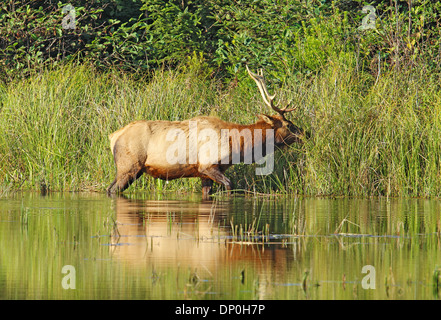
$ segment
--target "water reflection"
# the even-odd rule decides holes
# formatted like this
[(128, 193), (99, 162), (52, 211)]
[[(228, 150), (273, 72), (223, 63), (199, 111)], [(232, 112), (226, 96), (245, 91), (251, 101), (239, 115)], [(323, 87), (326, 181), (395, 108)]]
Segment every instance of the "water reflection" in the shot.
[[(441, 208), (439, 201), (406, 199), (339, 199), (289, 198), (267, 199), (235, 197), (225, 200), (200, 201), (198, 197), (151, 197), (144, 195), (111, 198), (98, 194), (49, 194), (44, 197), (24, 193), (0, 199), (0, 299), (439, 299), (441, 278), (436, 284), (434, 279), (441, 266), (440, 216)], [(62, 269), (67, 264), (77, 269), (76, 290), (64, 290), (61, 285)], [(367, 264), (375, 268), (375, 290), (362, 288), (362, 280), (366, 275), (362, 271)]]
[[(278, 296), (286, 298), (328, 298), (331, 291), (334, 298), (367, 299), (374, 298), (418, 298), (431, 286), (430, 277), (440, 262), (439, 245), (439, 205), (434, 201), (396, 200), (391, 201), (356, 199), (283, 199), (275, 200), (237, 199), (233, 201), (206, 201), (202, 202), (135, 200), (116, 198), (115, 206), (117, 224), (112, 237), (112, 254), (120, 260), (139, 268), (150, 267), (153, 271), (174, 266), (178, 274), (184, 270), (191, 270), (193, 275), (208, 282), (223, 277), (218, 284), (219, 289), (240, 281), (251, 298), (272, 299)], [(382, 289), (374, 291), (362, 289), (361, 282), (364, 276), (362, 270), (367, 264), (376, 267), (377, 287)], [(433, 292), (435, 298), (439, 292)]]
[(158, 264), (170, 264), (174, 265), (183, 264), (194, 267), (199, 266), (210, 268), (216, 265), (226, 257), (226, 248), (224, 239), (229, 235), (229, 230), (225, 227), (226, 215), (228, 208), (228, 203), (217, 203), (213, 201), (206, 201), (198, 203), (175, 201), (137, 200), (130, 200), (119, 196), (115, 199), (116, 221), (116, 227), (111, 238), (112, 251), (115, 256), (130, 263), (143, 265), (147, 262)]
[[(230, 279), (223, 279), (229, 281), (235, 278), (239, 283), (244, 283), (251, 266), (253, 279), (256, 283), (255, 290), (258, 298), (268, 298), (268, 285), (276, 281), (272, 275), (285, 275), (290, 269), (289, 262), (294, 260), (292, 248), (274, 241), (269, 244), (268, 239), (262, 233), (252, 229), (253, 223), (235, 228), (231, 219), (238, 207), (227, 201), (208, 200), (200, 202), (164, 201), (148, 200), (131, 200), (119, 196), (115, 201), (116, 219), (115, 228), (110, 242), (112, 255), (121, 261), (142, 268), (149, 264), (155, 271), (165, 267), (175, 266), (184, 270), (191, 269), (194, 279), (207, 281), (219, 273), (219, 269), (224, 269), (230, 266), (237, 269), (233, 275), (229, 275)], [(243, 204), (239, 209), (246, 210)]]

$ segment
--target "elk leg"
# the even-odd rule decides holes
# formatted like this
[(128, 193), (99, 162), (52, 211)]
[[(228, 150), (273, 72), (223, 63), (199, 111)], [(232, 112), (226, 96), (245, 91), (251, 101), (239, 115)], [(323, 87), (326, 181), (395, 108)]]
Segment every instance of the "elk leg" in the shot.
[(228, 192), (232, 189), (232, 184), (230, 180), (224, 175), (222, 171), (218, 170), (220, 169), (216, 167), (211, 167), (201, 171), (201, 173), (202, 173), (212, 180), (216, 182), (225, 186)]
[(113, 187), (117, 181), (116, 177), (106, 190), (107, 194), (109, 194), (109, 195), (115, 191), (112, 192)]
[(212, 190), (213, 180), (204, 178), (201, 178), (201, 182), (202, 188), (203, 198), (204, 200), (209, 199), (209, 195), (210, 195)]
[(117, 170), (117, 174), (115, 180), (111, 183), (107, 189), (107, 194), (112, 194), (118, 192), (122, 192), (126, 189), (137, 179), (141, 176), (143, 172), (142, 172), (141, 168), (137, 166), (134, 166), (129, 169), (124, 169), (126, 170), (119, 168)]

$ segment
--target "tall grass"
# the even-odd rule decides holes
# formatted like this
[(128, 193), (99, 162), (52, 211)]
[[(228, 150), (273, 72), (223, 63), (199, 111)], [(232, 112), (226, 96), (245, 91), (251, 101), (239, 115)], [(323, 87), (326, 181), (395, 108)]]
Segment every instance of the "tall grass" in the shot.
[(441, 99), (439, 81), (439, 74), (431, 74), (424, 68), (405, 71), (398, 73), (392, 72), (379, 77), (377, 82), (373, 77), (363, 78), (347, 65), (331, 65), (322, 74), (314, 79), (308, 90), (305, 104), (313, 108), (312, 124), (314, 131), (314, 137), (306, 147), (306, 168), (304, 176), (304, 184), (312, 189), (310, 193), (353, 195), (420, 196), (436, 196), (440, 194), (440, 157), (441, 153), (440, 124)]
[[(281, 100), (290, 100), (299, 108), (288, 117), (312, 133), (312, 137), (303, 145), (294, 145), (288, 150), (276, 154), (275, 172), (268, 176), (256, 176), (253, 165), (238, 165), (226, 172), (239, 189), (271, 193), (297, 193), (310, 195), (401, 196), (438, 197), (441, 192), (441, 117), (441, 98), (438, 74), (428, 72), (424, 67), (372, 75), (356, 71), (356, 63), (345, 56), (328, 62), (316, 75), (290, 77), (281, 88), (270, 87), (271, 92), (277, 92)], [(144, 79), (135, 79), (114, 70), (101, 73), (85, 65), (68, 65), (33, 76), (28, 79), (11, 82), (0, 89), (0, 186), (14, 189), (85, 190), (103, 191), (113, 178), (115, 171), (107, 135), (132, 121), (142, 119), (183, 120), (199, 115), (216, 115), (225, 120), (246, 123), (255, 122), (257, 113), (272, 113), (265, 108), (251, 79), (227, 86), (209, 78), (198, 65), (171, 71), (156, 71)], [(151, 177), (143, 177), (132, 189), (184, 190), (197, 191), (201, 188), (197, 179), (183, 179), (169, 183), (157, 182)], [(269, 85), (273, 81), (269, 72)]]
[(16, 187), (29, 188), (39, 188), (44, 185), (53, 190), (102, 190), (111, 179), (114, 173), (113, 160), (109, 150), (108, 135), (131, 121), (142, 119), (158, 119), (177, 120), (206, 113), (216, 94), (204, 81), (196, 81), (188, 75), (170, 72), (156, 72), (150, 81), (135, 81), (129, 77), (112, 71), (102, 74), (95, 71), (87, 65), (78, 66), (68, 65), (56, 70), (47, 71), (23, 81), (12, 83), (6, 88), (3, 96), (0, 122), (2, 163), (0, 180), (3, 185), (11, 184)]

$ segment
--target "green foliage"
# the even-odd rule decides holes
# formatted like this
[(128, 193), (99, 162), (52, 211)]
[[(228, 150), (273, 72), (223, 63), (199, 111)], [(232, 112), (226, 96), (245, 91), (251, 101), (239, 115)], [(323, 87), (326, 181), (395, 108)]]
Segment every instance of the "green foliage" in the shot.
[(337, 8), (330, 16), (319, 16), (321, 6), (316, 12), (311, 12), (301, 2), (282, 1), (275, 5), (270, 5), (272, 1), (259, 1), (251, 6), (231, 6), (224, 9), (229, 11), (224, 14), (227, 18), (224, 40), (219, 40), (219, 45), (217, 51), (217, 61), (225, 64), (230, 74), (236, 74), (242, 63), (247, 63), (257, 67), (261, 66), (276, 73), (278, 78), (284, 79), (299, 72), (316, 72), (327, 63), (330, 58), (345, 59), (353, 50), (353, 45), (344, 42), (350, 33), (351, 27), (348, 22), (347, 14), (341, 14)]
[(358, 39), (357, 53), (359, 54), (360, 61), (366, 65), (366, 69), (374, 73), (378, 66), (380, 62), (386, 70), (392, 70), (399, 71), (411, 67), (418, 67), (420, 63), (429, 65), (435, 70), (439, 70), (441, 62), (440, 56), (441, 44), (441, 32), (439, 27), (441, 10), (441, 3), (428, 0), (422, 0), (420, 1), (394, 1), (393, 5), (385, 1), (377, 1), (376, 10), (376, 29), (361, 32)]
[(114, 131), (134, 120), (149, 119), (178, 120), (210, 112), (217, 92), (214, 87), (214, 82), (205, 82), (203, 76), (190, 67), (184, 72), (174, 72), (158, 71), (147, 81), (146, 79), (136, 81), (130, 76), (121, 75), (114, 71), (99, 73), (91, 64), (73, 65), (61, 66), (21, 80), (14, 80), (6, 86), (1, 94), (0, 125), (0, 185), (16, 188), (36, 189), (45, 186), (52, 190), (102, 190), (111, 180), (115, 170), (109, 147), (108, 135)]
[[(17, 75), (26, 76), (42, 67), (73, 59), (89, 60), (101, 69), (112, 67), (140, 74), (164, 66), (175, 67), (181, 64), (194, 54), (202, 56), (213, 71), (229, 78), (239, 77), (244, 63), (270, 70), (275, 78), (283, 81), (297, 72), (316, 73), (331, 60), (350, 61), (349, 56), (356, 55), (357, 70), (376, 74), (380, 62), (384, 70), (391, 69), (398, 70), (416, 65), (423, 60), (431, 64), (431, 68), (440, 68), (440, 30), (441, 3), (427, 0), (413, 1), (374, 1), (369, 3), (361, 0), (348, 1), (252, 0), (234, 1), (230, 0), (214, 1), (151, 0), (113, 1), (107, 0), (58, 2), (29, 0), (6, 0), (0, 7), (0, 54), (1, 78), (8, 80)], [(368, 4), (373, 5), (376, 11), (375, 29), (359, 30), (365, 15), (361, 9)], [(63, 28), (63, 22), (73, 11), (66, 11), (67, 5), (71, 5), (75, 14), (75, 25), (73, 29)]]
[[(238, 188), (266, 192), (278, 191), (311, 194), (438, 196), (441, 192), (440, 128), (440, 95), (441, 36), (440, 32), (441, 3), (426, 0), (412, 1), (334, 1), (208, 0), (203, 2), (175, 0), (91, 1), (69, 1), (75, 10), (75, 29), (65, 29), (62, 23), (68, 14), (62, 11), (68, 3), (30, 0), (7, 0), (0, 5), (0, 77), (4, 80), (0, 87), (0, 185), (35, 188), (47, 184), (53, 189), (103, 189), (115, 171), (108, 150), (107, 134), (135, 119), (183, 120), (200, 114), (217, 115), (228, 121), (250, 123), (255, 120), (255, 114), (266, 112), (252, 80), (248, 78), (243, 66), (248, 63), (252, 69), (265, 68), (270, 92), (277, 92), (278, 101), (290, 101), (299, 107), (291, 117), (297, 124), (313, 133), (311, 140), (303, 146), (295, 146), (276, 157), (275, 173), (267, 177), (255, 177), (253, 166), (238, 165), (230, 173)], [(361, 9), (369, 4), (375, 7), (375, 29), (360, 29), (366, 15)], [(148, 178), (139, 183), (145, 187), (171, 187), (153, 184)], [(195, 186), (192, 182), (172, 182), (172, 187)]]
[(202, 34), (201, 21), (201, 17), (204, 10), (203, 6), (194, 6), (192, 1), (188, 1), (184, 7), (184, 2), (176, 1), (146, 0), (142, 9), (149, 12), (147, 23), (145, 23), (145, 31), (149, 36), (153, 47), (152, 58), (154, 59), (153, 63), (160, 64), (166, 61), (171, 63), (182, 62), (183, 57), (189, 56), (194, 52), (202, 52), (207, 44)]
[[(226, 172), (237, 189), (268, 193), (295, 193), (311, 195), (394, 196), (412, 196), (435, 197), (441, 195), (441, 137), (441, 93), (439, 83), (439, 73), (429, 73), (427, 68), (383, 75), (377, 79), (368, 74), (360, 78), (353, 61), (337, 61), (322, 68), (321, 73), (313, 77), (299, 73), (288, 79), (276, 93), (284, 100), (291, 100), (293, 105), (302, 106), (288, 116), (294, 123), (312, 133), (312, 137), (303, 145), (295, 144), (283, 152), (276, 152), (273, 173), (267, 176), (255, 176), (255, 165), (236, 165)], [(50, 70), (23, 80), (15, 80), (0, 89), (0, 187), (39, 189), (45, 186), (52, 190), (104, 190), (113, 178), (115, 170), (107, 135), (132, 121), (141, 119), (182, 120), (202, 114), (218, 116), (226, 121), (249, 123), (256, 121), (256, 114), (268, 112), (255, 86), (247, 86), (252, 80), (244, 81), (234, 87), (224, 87), (215, 79), (210, 79), (204, 71), (206, 67), (196, 56), (176, 71), (159, 70), (140, 80), (113, 70), (103, 73), (88, 65), (68, 65)], [(199, 179), (183, 179), (158, 184), (152, 177), (144, 176), (132, 189), (200, 191)]]

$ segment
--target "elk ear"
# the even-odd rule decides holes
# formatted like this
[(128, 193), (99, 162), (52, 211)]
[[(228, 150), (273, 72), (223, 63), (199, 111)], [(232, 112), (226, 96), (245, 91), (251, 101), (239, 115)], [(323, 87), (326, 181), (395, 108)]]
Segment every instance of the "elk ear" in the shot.
[(274, 125), (273, 119), (269, 116), (262, 114), (260, 114), (258, 115), (259, 119), (260, 119), (267, 123), (271, 125)]

